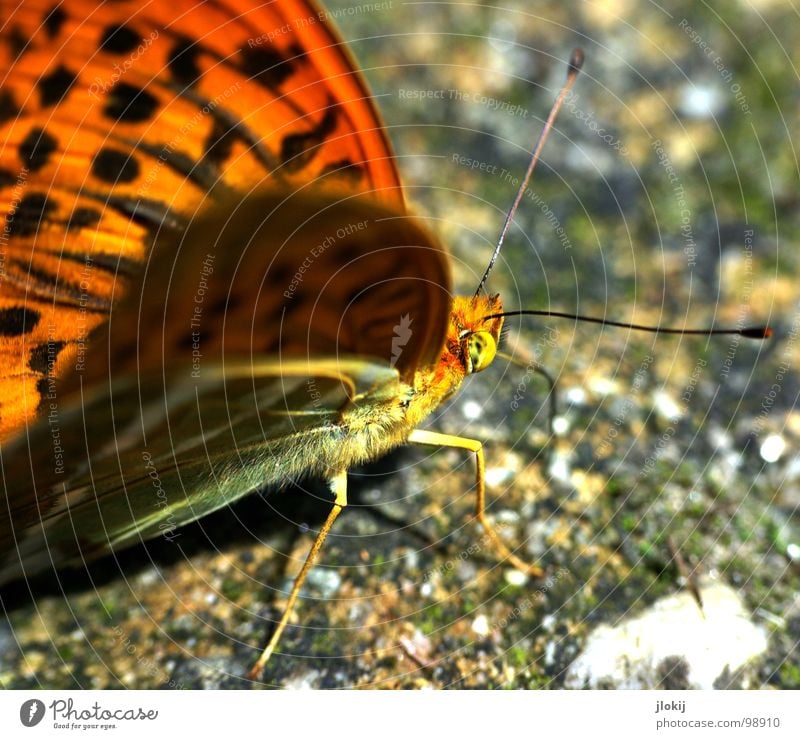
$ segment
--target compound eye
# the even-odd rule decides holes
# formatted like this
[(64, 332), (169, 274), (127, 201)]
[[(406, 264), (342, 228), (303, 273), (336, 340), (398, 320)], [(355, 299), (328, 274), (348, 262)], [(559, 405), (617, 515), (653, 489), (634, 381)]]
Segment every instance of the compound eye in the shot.
[(467, 349), (469, 360), (469, 372), (474, 373), (482, 371), (492, 362), (496, 355), (497, 345), (495, 340), (492, 334), (486, 331), (477, 331), (469, 336), (467, 340)]

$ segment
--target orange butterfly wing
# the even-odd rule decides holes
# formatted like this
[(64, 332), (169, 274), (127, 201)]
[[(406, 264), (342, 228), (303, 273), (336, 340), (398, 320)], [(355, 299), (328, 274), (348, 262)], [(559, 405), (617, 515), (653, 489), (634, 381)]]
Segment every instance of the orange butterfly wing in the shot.
[(403, 198), (391, 150), (364, 83), (316, 6), (306, 1), (284, 0), (251, 7), (235, 2), (171, 2), (169, 19), (164, 19), (164, 5), (121, 2), (86, 9), (31, 0), (19, 5), (1, 2), (0, 63), (7, 73), (0, 83), (0, 215), (5, 223), (0, 238), (0, 440), (33, 418), (54, 390), (54, 380), (81, 359), (90, 332), (106, 321), (113, 300), (138, 271), (159, 229), (182, 229), (207, 202), (268, 183), (295, 189), (309, 183), (352, 192), (372, 192), (385, 204), (402, 210)]

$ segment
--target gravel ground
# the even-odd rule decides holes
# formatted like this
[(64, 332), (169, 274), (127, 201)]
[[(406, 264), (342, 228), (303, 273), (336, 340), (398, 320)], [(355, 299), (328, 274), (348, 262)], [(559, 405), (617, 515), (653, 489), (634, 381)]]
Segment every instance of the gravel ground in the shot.
[[(776, 337), (765, 343), (727, 338), (666, 337), (538, 319), (509, 319), (506, 348), (523, 362), (522, 368), (498, 361), (439, 413), (432, 427), (485, 441), (491, 513), (512, 549), (545, 569), (542, 579), (529, 578), (495, 556), (472, 517), (474, 466), (462, 452), (406, 448), (351, 475), (351, 499), (306, 586), (305, 598), (259, 686), (337, 688), (800, 687), (800, 554), (797, 377), (798, 329), (797, 76), (800, 24), (780, 2), (729, 3), (729, 17), (698, 3), (595, 3), (403, 4), (389, 0), (333, 14), (367, 73), (394, 141), (412, 206), (451, 247), (457, 286), (474, 291), (573, 46), (585, 48), (586, 67), (558, 124), (488, 287), (502, 294), (507, 308), (549, 308), (674, 327), (771, 323)], [(324, 488), (314, 496), (296, 490), (250, 499), (184, 529), (176, 545), (161, 541), (98, 563), (87, 573), (7, 588), (1, 595), (7, 618), (0, 626), (0, 685), (9, 688), (240, 688), (254, 685), (242, 677), (264, 643), (289, 582), (326, 512)], [(545, 382), (525, 367), (533, 357), (557, 379), (559, 405), (555, 436), (548, 426)], [(694, 648), (711, 632), (726, 635), (720, 650)]]

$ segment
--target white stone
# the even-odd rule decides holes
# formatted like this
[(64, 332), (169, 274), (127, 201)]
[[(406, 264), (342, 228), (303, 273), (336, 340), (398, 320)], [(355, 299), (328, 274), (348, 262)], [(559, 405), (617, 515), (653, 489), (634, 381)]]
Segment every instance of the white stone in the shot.
[(551, 666), (555, 663), (556, 653), (556, 641), (550, 641), (545, 645), (544, 656), (544, 662), (546, 666)]
[(490, 626), (488, 618), (484, 615), (478, 615), (473, 621), (471, 627), (473, 632), (479, 636), (486, 637), (490, 632)]
[(663, 598), (640, 616), (626, 620), (616, 627), (601, 625), (590, 635), (582, 653), (568, 668), (565, 684), (568, 688), (598, 687), (607, 683), (623, 689), (653, 689), (659, 687), (659, 667), (668, 657), (684, 660), (688, 668), (688, 682), (696, 689), (712, 689), (716, 680), (727, 670), (733, 672), (767, 650), (767, 637), (763, 628), (753, 623), (738, 593), (727, 585), (706, 579), (700, 589), (703, 605), (703, 614), (692, 595), (686, 592)]
[(488, 488), (498, 488), (511, 481), (515, 475), (514, 470), (502, 467), (494, 467), (485, 469), (484, 479)]
[(683, 89), (680, 106), (683, 112), (687, 115), (694, 118), (713, 118), (719, 113), (723, 105), (720, 93), (716, 88), (694, 85), (688, 85)]
[(559, 481), (565, 483), (569, 483), (571, 471), (568, 458), (564, 455), (557, 452), (553, 454), (551, 463), (548, 468), (548, 472), (550, 476)]
[(307, 583), (318, 589), (322, 598), (332, 598), (340, 589), (342, 580), (341, 577), (335, 569), (331, 568), (315, 567), (310, 570), (307, 577)]
[(760, 448), (760, 456), (767, 462), (776, 462), (784, 453), (786, 446), (785, 440), (780, 435), (772, 434), (765, 439)]
[(462, 413), (467, 420), (476, 420), (481, 417), (483, 411), (481, 404), (474, 401), (466, 401), (462, 407)]
[(551, 614), (546, 614), (541, 620), (540, 624), (542, 629), (546, 631), (552, 631), (557, 624), (558, 621), (555, 615)]
[(662, 417), (670, 421), (675, 421), (681, 418), (683, 412), (672, 397), (666, 391), (657, 391), (654, 396), (654, 407), (657, 413)]
[(587, 398), (585, 390), (581, 387), (568, 388), (565, 394), (566, 399), (570, 404), (577, 405), (582, 405), (586, 403)]
[(607, 378), (598, 376), (591, 379), (589, 385), (591, 390), (598, 395), (605, 396), (615, 394), (618, 392), (618, 384), (614, 381)]
[(569, 422), (565, 417), (561, 416), (556, 416), (553, 420), (552, 429), (555, 434), (560, 436), (565, 434), (569, 429)]
[(521, 587), (525, 585), (529, 577), (523, 572), (515, 568), (513, 569), (508, 569), (504, 571), (504, 578), (507, 583), (512, 586)]
[(285, 679), (283, 683), (284, 690), (310, 690), (315, 689), (318, 680), (320, 676), (319, 672), (315, 670), (311, 670), (298, 676)]

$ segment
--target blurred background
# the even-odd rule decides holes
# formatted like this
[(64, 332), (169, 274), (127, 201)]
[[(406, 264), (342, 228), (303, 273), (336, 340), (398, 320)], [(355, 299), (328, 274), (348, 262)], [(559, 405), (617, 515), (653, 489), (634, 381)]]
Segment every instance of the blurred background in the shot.
[[(546, 571), (537, 581), (498, 560), (473, 520), (473, 461), (457, 451), (405, 450), (352, 475), (352, 507), (341, 517), (306, 588), (306, 597), (263, 677), (268, 685), (298, 687), (562, 688), (567, 687), (800, 687), (800, 581), (798, 357), (798, 58), (800, 27), (795, 12), (781, 2), (591, 2), (405, 3), (327, 3), (330, 14), (366, 74), (394, 144), (412, 212), (421, 214), (451, 250), (457, 291), (474, 293), (575, 45), (585, 49), (586, 64), (551, 136), (487, 289), (501, 293), (506, 309), (550, 309), (669, 327), (732, 327), (768, 323), (776, 333), (768, 343), (729, 337), (664, 337), (556, 320), (508, 319), (505, 348), (522, 366), (497, 361), (436, 416), (431, 427), (485, 441), (490, 512), (512, 549)], [(327, 506), (286, 494), (253, 499), (186, 530), (183, 553), (133, 550), (95, 578), (70, 578), (34, 600), (18, 591), (0, 633), (0, 684), (6, 687), (247, 687), (241, 677), (263, 645), (297, 561), (307, 550)], [(544, 367), (557, 381), (557, 418), (549, 425), (548, 387), (535, 367)], [(258, 542), (242, 538), (236, 517), (265, 521)]]

